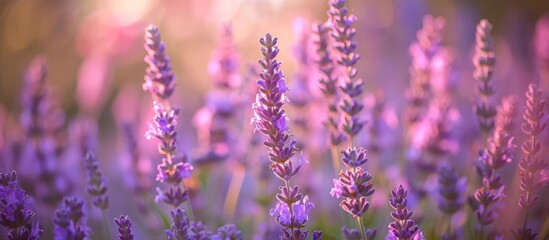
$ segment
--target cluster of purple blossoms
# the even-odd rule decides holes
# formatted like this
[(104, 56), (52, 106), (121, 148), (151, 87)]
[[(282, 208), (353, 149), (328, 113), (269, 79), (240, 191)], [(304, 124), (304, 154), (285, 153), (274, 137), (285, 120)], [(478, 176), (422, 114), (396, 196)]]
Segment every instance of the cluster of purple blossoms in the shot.
[(200, 222), (190, 221), (187, 216), (186, 212), (179, 208), (170, 212), (172, 223), (169, 230), (165, 230), (169, 240), (243, 240), (241, 231), (237, 229), (235, 225), (231, 224), (224, 225), (219, 228), (217, 233), (213, 234), (209, 231), (207, 231), (205, 225)]
[(109, 199), (106, 193), (107, 191), (107, 179), (103, 174), (101, 170), (99, 170), (98, 161), (94, 153), (92, 152), (88, 152), (85, 157), (85, 165), (88, 177), (88, 183), (87, 192), (94, 197), (93, 202), (94, 206), (102, 210), (108, 209), (109, 204)]
[(35, 240), (40, 239), (43, 231), (37, 221), (34, 220), (35, 213), (30, 208), (28, 201), (28, 197), (25, 192), (25, 191), (17, 187), (17, 176), (15, 171), (8, 173), (0, 173), (0, 225), (4, 226), (9, 229), (6, 236), (6, 239), (13, 240)]
[(477, 219), (479, 224), (477, 229), (480, 238), (483, 239), (485, 232), (485, 227), (489, 225), (495, 221), (497, 214), (494, 207), (504, 196), (504, 185), (501, 178), (496, 172), (507, 164), (511, 162), (513, 157), (512, 153), (515, 148), (513, 140), (509, 133), (511, 126), (511, 121), (514, 116), (514, 109), (515, 99), (512, 97), (502, 99), (502, 104), (497, 109), (497, 113), (495, 117), (495, 128), (488, 140), (488, 145), (481, 153), (478, 163), (478, 172), (482, 179), (483, 186), (477, 189), (474, 193), (474, 202), (471, 202)]
[(343, 156), (342, 160), (346, 166), (350, 167), (351, 169), (340, 171), (339, 178), (333, 180), (334, 186), (330, 192), (331, 195), (338, 198), (342, 197), (346, 198), (339, 203), (343, 209), (354, 217), (360, 219), (365, 214), (369, 207), (369, 203), (366, 199), (366, 197), (371, 196), (375, 191), (371, 182), (372, 176), (366, 171), (359, 166), (365, 164), (368, 160), (366, 156), (367, 150), (364, 148), (360, 147), (358, 148), (349, 148), (343, 151), (342, 152)]
[(277, 221), (283, 228), (283, 234), (280, 239), (306, 239), (308, 235), (308, 230), (302, 230), (308, 218), (308, 212), (314, 205), (307, 201), (308, 197), (302, 197), (298, 190), (298, 186), (290, 187), (290, 179), (297, 174), (303, 163), (303, 159), (296, 167), (292, 161), (297, 149), (295, 140), (291, 138), (287, 121), (287, 116), (282, 107), (287, 100), (285, 93), (289, 90), (286, 86), (285, 77), (280, 68), (280, 63), (276, 59), (280, 49), (276, 46), (278, 38), (274, 38), (269, 34), (259, 40), (262, 46), (261, 51), (263, 59), (259, 61), (262, 71), (259, 75), (260, 79), (257, 83), (259, 90), (256, 96), (256, 101), (253, 105), (254, 115), (252, 122), (255, 126), (255, 130), (264, 134), (267, 138), (263, 144), (269, 148), (268, 156), (271, 162), (270, 167), (277, 177), (284, 181), (285, 185), (279, 188), (280, 192), (276, 196), (279, 201), (271, 212)]
[[(33, 192), (38, 199), (54, 207), (65, 195), (71, 192), (71, 184), (67, 181), (66, 176), (58, 170), (58, 164), (61, 156), (65, 149), (64, 143), (66, 135), (64, 131), (65, 115), (59, 103), (54, 97), (47, 81), (48, 72), (47, 69), (47, 62), (45, 57), (39, 56), (30, 63), (25, 72), (21, 97), (21, 102), (22, 110), (20, 118), (21, 126), (25, 130), (27, 146), (24, 151), (30, 151), (30, 161), (36, 164), (37, 168), (37, 172), (32, 174), (36, 179), (36, 183), (33, 187)], [(30, 175), (20, 170), (21, 182), (26, 180), (25, 176)]]
[(513, 235), (518, 239), (535, 239), (537, 234), (530, 228), (527, 225), (528, 210), (537, 204), (539, 196), (535, 194), (535, 191), (548, 184), (549, 181), (543, 179), (542, 174), (542, 170), (546, 169), (548, 165), (547, 160), (537, 154), (543, 149), (538, 135), (542, 133), (547, 127), (546, 112), (545, 108), (546, 100), (542, 98), (542, 92), (535, 84), (530, 84), (526, 93), (527, 101), (527, 107), (523, 117), (526, 122), (522, 124), (521, 128), (528, 138), (522, 145), (522, 150), (525, 156), (519, 161), (520, 175), (520, 188), (521, 192), (518, 203), (520, 207), (524, 209), (525, 213), (523, 224), (519, 229), (513, 231)]
[[(460, 177), (454, 168), (448, 165), (443, 165), (439, 168), (438, 177), (439, 175), (438, 183), (439, 181), (438, 192), (439, 196), (438, 201), (438, 208), (451, 219), (454, 214), (462, 209), (464, 205), (466, 199), (467, 189), (467, 182), (465, 177)], [(460, 230), (451, 232), (451, 222), (449, 226), (443, 235), (443, 239), (460, 239), (461, 234)]]
[(391, 191), (390, 205), (394, 210), (390, 215), (396, 220), (389, 224), (389, 232), (385, 240), (420, 240), (424, 239), (422, 232), (419, 228), (411, 218), (414, 212), (408, 209), (407, 190), (404, 189), (401, 184), (397, 189)]
[(431, 74), (433, 62), (433, 57), (439, 53), (441, 48), (442, 36), (445, 24), (445, 19), (441, 17), (434, 17), (430, 15), (426, 15), (423, 19), (423, 28), (417, 32), (417, 42), (412, 43), (409, 50), (412, 60), (412, 64), (410, 68), (410, 73), (411, 77), (410, 82), (410, 87), (406, 93), (406, 97), (409, 103), (409, 109), (407, 113), (407, 122), (410, 124), (414, 124), (420, 121), (429, 102), (431, 87)]
[(144, 60), (149, 65), (146, 70), (145, 81), (143, 85), (143, 89), (149, 91), (155, 102), (160, 102), (162, 103), (168, 100), (175, 90), (175, 78), (173, 74), (169, 59), (165, 53), (165, 45), (162, 41), (158, 26), (150, 25), (146, 28), (145, 35), (145, 48), (148, 54)]
[(476, 35), (475, 54), (473, 58), (473, 62), (475, 67), (474, 77), (479, 83), (478, 92), (481, 98), (475, 109), (475, 112), (479, 119), (479, 124), (480, 128), (485, 135), (489, 134), (494, 127), (494, 123), (493, 119), (496, 114), (496, 109), (489, 103), (489, 99), (495, 92), (494, 88), (491, 86), (490, 81), (493, 71), (496, 59), (495, 56), (493, 39), (491, 35), (492, 25), (488, 20), (482, 19), (476, 27)]
[(131, 230), (131, 222), (128, 216), (120, 216), (119, 218), (115, 218), (115, 220), (114, 221), (117, 227), (118, 236), (119, 240), (133, 240), (134, 236)]
[(218, 45), (208, 66), (209, 73), (213, 80), (214, 87), (208, 94), (205, 105), (194, 114), (193, 121), (196, 128), (200, 144), (199, 155), (195, 161), (196, 165), (225, 160), (228, 158), (234, 158), (236, 153), (235, 148), (238, 144), (235, 123), (238, 116), (242, 114), (243, 100), (238, 91), (241, 86), (241, 80), (238, 72), (239, 60), (240, 56), (238, 55), (231, 25), (227, 23), (222, 28), (219, 35)]
[(338, 64), (345, 69), (345, 75), (344, 80), (340, 88), (343, 94), (339, 107), (342, 112), (343, 116), (342, 130), (349, 136), (351, 143), (354, 136), (358, 134), (363, 127), (365, 122), (359, 119), (359, 113), (365, 107), (359, 97), (363, 91), (364, 84), (362, 79), (357, 78), (358, 71), (355, 66), (360, 57), (356, 50), (358, 44), (354, 39), (357, 30), (352, 26), (356, 20), (356, 16), (350, 13), (346, 6), (346, 0), (331, 0), (330, 5), (329, 14), (331, 22), (332, 37), (334, 38), (334, 47), (339, 54), (337, 61)]
[(321, 90), (328, 104), (329, 116), (325, 124), (327, 125), (330, 135), (330, 142), (332, 146), (337, 146), (346, 141), (346, 136), (341, 132), (340, 119), (340, 115), (337, 104), (339, 101), (338, 78), (335, 73), (335, 65), (334, 60), (331, 55), (331, 47), (329, 36), (330, 38), (331, 28), (325, 23), (320, 23), (315, 25), (313, 31), (316, 37), (315, 42), (318, 57), (317, 61), (322, 77), (319, 81), (321, 85)]
[(175, 79), (171, 71), (171, 67), (169, 63), (169, 58), (164, 54), (165, 47), (157, 27), (153, 25), (149, 25), (146, 30), (145, 39), (145, 48), (148, 54), (144, 59), (149, 65), (146, 71), (144, 89), (150, 91), (154, 101), (154, 124), (150, 124), (148, 132), (146, 134), (147, 139), (155, 138), (159, 140), (158, 147), (159, 153), (163, 155), (162, 162), (157, 166), (158, 174), (156, 180), (160, 182), (166, 182), (171, 185), (167, 190), (157, 189), (156, 201), (162, 201), (176, 208), (181, 204), (188, 200), (188, 194), (186, 189), (182, 185), (183, 179), (191, 177), (190, 171), (194, 168), (187, 162), (185, 157), (178, 157), (176, 149), (176, 140), (177, 134), (176, 129), (179, 110), (171, 107), (169, 102), (169, 98), (175, 89)]
[(55, 210), (53, 220), (54, 226), (54, 239), (59, 240), (69, 239), (76, 240), (83, 240), (88, 238), (91, 233), (91, 229), (87, 226), (85, 216), (83, 209), (84, 201), (76, 197), (65, 197), (62, 202), (61, 206)]

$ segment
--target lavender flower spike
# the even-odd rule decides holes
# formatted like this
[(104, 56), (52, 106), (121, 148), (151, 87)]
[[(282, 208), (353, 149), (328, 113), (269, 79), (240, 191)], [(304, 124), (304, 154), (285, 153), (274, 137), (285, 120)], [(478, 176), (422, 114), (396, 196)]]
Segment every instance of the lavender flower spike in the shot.
[(259, 91), (256, 96), (256, 101), (253, 105), (254, 115), (252, 122), (255, 126), (255, 130), (260, 132), (268, 137), (263, 144), (269, 148), (268, 156), (271, 162), (270, 167), (277, 177), (284, 181), (285, 185), (279, 188), (280, 192), (277, 195), (278, 202), (275, 208), (271, 210), (271, 214), (283, 228), (283, 234), (280, 239), (306, 239), (308, 235), (308, 230), (301, 230), (308, 218), (307, 214), (309, 209), (313, 207), (312, 203), (308, 202), (308, 197), (305, 196), (301, 204), (302, 195), (298, 190), (298, 186), (290, 187), (289, 181), (293, 176), (297, 174), (304, 161), (302, 160), (296, 167), (291, 160), (294, 156), (297, 149), (295, 140), (291, 138), (287, 121), (287, 116), (282, 107), (287, 100), (285, 94), (288, 90), (285, 81), (285, 77), (280, 68), (280, 63), (275, 59), (280, 49), (276, 46), (277, 38), (273, 38), (270, 34), (265, 34), (267, 35), (259, 40), (262, 46), (261, 51), (263, 58), (259, 63), (263, 70), (259, 75), (261, 79), (256, 82), (259, 87)]
[(407, 192), (401, 184), (396, 190), (392, 190), (391, 194), (390, 205), (394, 210), (390, 215), (396, 220), (389, 224), (389, 233), (386, 238), (386, 240), (391, 239), (397, 240), (402, 240), (421, 239), (420, 237), (422, 234), (419, 228), (411, 218), (414, 212), (407, 208)]
[(150, 25), (146, 27), (145, 40), (145, 48), (148, 54), (145, 58), (145, 62), (150, 66), (146, 69), (145, 82), (143, 85), (143, 89), (149, 91), (153, 97), (154, 100), (158, 102), (164, 102), (172, 95), (175, 89), (175, 78), (171, 71), (171, 66), (169, 62), (169, 57), (164, 53), (165, 49), (165, 45), (161, 40), (161, 36), (158, 27), (154, 25)]
[(81, 199), (74, 197), (64, 197), (62, 204), (59, 208), (55, 210), (53, 220), (55, 226), (54, 231), (54, 239), (59, 240), (71, 239), (74, 240), (82, 240), (87, 239), (91, 232), (87, 225), (85, 221), (85, 215), (83, 211), (83, 207), (84, 203)]
[(106, 195), (107, 189), (107, 181), (101, 170), (99, 170), (98, 161), (94, 153), (90, 151), (86, 154), (85, 159), (85, 166), (87, 171), (88, 177), (88, 183), (87, 192), (94, 197), (93, 203), (98, 209), (104, 210), (108, 208), (109, 202), (108, 196)]
[(339, 53), (339, 57), (336, 62), (341, 66), (345, 68), (346, 72), (345, 80), (341, 87), (344, 97), (341, 102), (339, 107), (343, 111), (344, 119), (342, 126), (343, 131), (348, 134), (351, 142), (353, 137), (359, 133), (366, 122), (359, 120), (359, 114), (364, 106), (359, 98), (363, 91), (363, 80), (357, 78), (358, 71), (355, 66), (360, 57), (356, 50), (358, 43), (353, 39), (356, 34), (356, 30), (352, 25), (356, 20), (356, 16), (350, 14), (348, 10), (345, 6), (346, 0), (331, 0), (329, 13), (332, 23), (332, 35), (335, 41), (335, 48)]
[(493, 39), (491, 36), (492, 24), (485, 19), (482, 19), (477, 26), (476, 31), (476, 37), (475, 54), (473, 58), (473, 62), (475, 67), (474, 78), (480, 83), (478, 90), (481, 100), (477, 105), (475, 109), (475, 112), (479, 119), (479, 125), (484, 134), (488, 134), (494, 127), (494, 123), (493, 119), (496, 114), (496, 110), (488, 101), (495, 91), (493, 87), (491, 86), (490, 81), (495, 63), (495, 56), (493, 43)]
[(242, 240), (242, 234), (240, 230), (238, 230), (234, 224), (228, 224), (218, 228), (218, 233), (212, 236), (211, 240)]
[(17, 179), (16, 172), (13, 171), (9, 173), (0, 173), (0, 225), (4, 226), (9, 229), (6, 236), (6, 239), (13, 240), (18, 240), (22, 239), (29, 240), (35, 240), (40, 239), (43, 231), (35, 220), (34, 218), (35, 214), (28, 206), (28, 197), (23, 190), (17, 187)]
[(526, 94), (527, 100), (527, 108), (523, 116), (526, 122), (522, 124), (522, 131), (529, 137), (522, 145), (522, 150), (525, 156), (521, 160), (519, 164), (520, 172), (520, 186), (521, 192), (518, 205), (525, 210), (525, 215), (523, 225), (518, 229), (513, 231), (513, 235), (518, 239), (534, 239), (536, 235), (531, 228), (527, 227), (528, 210), (537, 204), (539, 196), (534, 193), (534, 192), (548, 183), (541, 180), (541, 173), (548, 165), (545, 159), (540, 158), (538, 155), (542, 147), (538, 135), (544, 131), (548, 124), (545, 119), (546, 118), (545, 105), (546, 101), (542, 97), (542, 92), (535, 84), (530, 84)]
[(149, 64), (144, 85), (145, 89), (150, 91), (154, 101), (154, 124), (149, 124), (149, 129), (146, 134), (147, 139), (155, 138), (159, 140), (158, 146), (158, 150), (163, 156), (162, 161), (157, 168), (158, 170), (157, 181), (170, 183), (170, 187), (165, 191), (157, 187), (157, 192), (156, 201), (163, 201), (171, 205), (176, 208), (181, 204), (189, 199), (187, 191), (183, 185), (183, 179), (191, 177), (190, 172), (193, 168), (187, 161), (185, 156), (179, 158), (176, 149), (176, 140), (177, 134), (176, 129), (179, 110), (171, 107), (169, 99), (175, 88), (175, 81), (169, 63), (169, 59), (164, 53), (164, 45), (161, 39), (157, 26), (151, 25), (147, 27), (145, 38), (146, 42), (145, 47), (148, 53), (144, 60)]
[(120, 216), (119, 218), (115, 218), (115, 223), (117, 227), (118, 235), (119, 240), (132, 240), (134, 239), (134, 235), (132, 234), (131, 227), (131, 222), (128, 216)]
[(325, 24), (318, 24), (314, 26), (313, 31), (316, 37), (315, 42), (316, 49), (319, 56), (317, 62), (321, 71), (323, 76), (320, 80), (321, 90), (327, 100), (328, 104), (329, 115), (326, 124), (328, 127), (330, 134), (330, 143), (335, 147), (346, 140), (346, 136), (340, 131), (341, 125), (339, 121), (340, 115), (338, 108), (339, 94), (338, 87), (338, 79), (334, 73), (335, 66), (331, 55), (330, 54), (329, 38), (330, 28)]

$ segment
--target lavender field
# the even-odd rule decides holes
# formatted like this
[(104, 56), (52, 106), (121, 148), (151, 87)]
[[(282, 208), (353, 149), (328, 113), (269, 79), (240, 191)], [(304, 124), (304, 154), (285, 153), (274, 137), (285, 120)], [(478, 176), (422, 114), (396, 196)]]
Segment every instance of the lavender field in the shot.
[(67, 239), (272, 240), (338, 239), (357, 240), (549, 239), (549, 80), (549, 1), (503, 1), (498, 4), (480, 1), (262, 0), (52, 0), (4, 0), (0, 2), (0, 239)]

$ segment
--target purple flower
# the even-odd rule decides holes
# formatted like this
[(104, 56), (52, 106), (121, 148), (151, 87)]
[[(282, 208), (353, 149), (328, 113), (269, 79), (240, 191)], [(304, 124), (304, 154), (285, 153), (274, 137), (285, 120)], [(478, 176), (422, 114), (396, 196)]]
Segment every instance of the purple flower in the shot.
[(315, 41), (318, 57), (317, 61), (322, 77), (319, 81), (321, 85), (321, 90), (327, 100), (329, 113), (328, 119), (325, 124), (327, 125), (330, 133), (330, 143), (335, 146), (338, 145), (346, 140), (346, 136), (341, 131), (340, 114), (337, 107), (340, 96), (338, 89), (338, 77), (334, 74), (335, 64), (330, 52), (329, 34), (331, 29), (327, 25), (329, 24), (316, 24), (312, 30), (316, 37)]
[(446, 214), (451, 215), (458, 211), (462, 208), (465, 201), (465, 196), (467, 189), (467, 185), (466, 178), (460, 177), (452, 167), (448, 165), (443, 165), (439, 170), (439, 183), (438, 192), (440, 195), (438, 201), (439, 209)]
[(308, 213), (310, 209), (314, 208), (314, 204), (309, 201), (308, 196), (304, 196), (302, 202), (298, 201), (292, 204), (292, 207), (294, 216), (291, 215), (290, 209), (287, 203), (280, 201), (276, 204), (275, 208), (270, 210), (270, 215), (275, 217), (276, 219), (282, 226), (290, 228), (296, 227), (298, 228), (303, 227), (306, 222), (309, 220)]
[(169, 240), (183, 240), (187, 239), (187, 232), (189, 228), (190, 223), (185, 211), (181, 209), (178, 208), (174, 211), (170, 211), (170, 214), (172, 219), (172, 223), (169, 230), (165, 230), (167, 235)]
[(417, 236), (421, 232), (419, 228), (411, 218), (413, 212), (407, 208), (407, 192), (401, 185), (399, 187), (391, 192), (390, 205), (394, 210), (390, 215), (396, 220), (389, 224), (389, 233), (386, 239), (404, 240), (415, 239), (422, 239)]
[(91, 233), (91, 229), (87, 225), (85, 221), (85, 215), (83, 209), (84, 201), (81, 200), (75, 197), (65, 197), (60, 207), (56, 209), (54, 213), (53, 222), (55, 226), (54, 231), (54, 239), (62, 240), (69, 239), (76, 240), (80, 240), (87, 239)]
[(158, 172), (156, 179), (157, 181), (162, 182), (175, 183), (179, 183), (183, 181), (183, 179), (192, 177), (191, 172), (193, 170), (193, 166), (187, 162), (179, 162), (171, 165), (166, 162), (168, 161), (164, 161), (157, 166)]
[(345, 69), (346, 73), (342, 86), (340, 86), (341, 90), (344, 94), (344, 98), (342, 98), (339, 107), (343, 113), (344, 119), (342, 126), (342, 130), (349, 135), (351, 139), (360, 132), (365, 123), (357, 117), (364, 106), (358, 97), (362, 94), (364, 84), (362, 79), (357, 78), (358, 71), (355, 66), (360, 57), (356, 50), (358, 44), (354, 39), (357, 30), (352, 25), (356, 20), (356, 16), (350, 14), (348, 10), (345, 6), (346, 0), (331, 0), (329, 12), (332, 30), (332, 36), (335, 41), (335, 48), (339, 54), (337, 61), (338, 64)]
[(98, 161), (94, 153), (92, 152), (88, 152), (85, 157), (85, 166), (87, 171), (88, 179), (88, 183), (87, 192), (94, 197), (93, 204), (100, 209), (104, 210), (108, 207), (109, 203), (109, 199), (106, 194), (107, 190), (107, 181), (101, 170), (99, 170)]
[(153, 25), (148, 25), (145, 36), (145, 47), (148, 54), (144, 60), (149, 64), (145, 78), (144, 89), (149, 91), (153, 97), (154, 111), (154, 124), (149, 124), (149, 130), (146, 134), (147, 139), (155, 138), (159, 140), (158, 146), (158, 150), (160, 154), (164, 155), (158, 167), (157, 181), (170, 183), (170, 188), (163, 190), (157, 187), (157, 194), (155, 201), (162, 201), (176, 208), (188, 199), (188, 194), (182, 182), (184, 178), (189, 178), (192, 167), (187, 161), (185, 157), (178, 157), (176, 146), (177, 135), (176, 128), (179, 109), (174, 108), (170, 105), (169, 98), (173, 93), (175, 89), (175, 79), (171, 71), (171, 67), (169, 63), (169, 59), (164, 52), (165, 45), (162, 41), (157, 27)]
[(234, 224), (228, 224), (218, 228), (218, 233), (212, 236), (211, 240), (242, 240), (242, 234), (240, 230), (238, 230)]
[(117, 227), (118, 235), (119, 240), (132, 240), (135, 238), (134, 237), (131, 230), (131, 222), (128, 216), (120, 216), (119, 218), (115, 218), (115, 223)]
[(495, 58), (493, 38), (491, 37), (492, 25), (488, 20), (482, 19), (476, 27), (476, 37), (475, 54), (473, 58), (475, 69), (473, 76), (479, 82), (479, 86), (478, 90), (481, 100), (475, 108), (475, 112), (479, 119), (479, 125), (484, 134), (490, 133), (494, 127), (494, 123), (493, 119), (496, 114), (496, 110), (493, 106), (489, 104), (488, 100), (495, 92), (495, 91), (490, 82), (494, 67), (496, 58)]
[(412, 64), (410, 68), (411, 79), (410, 80), (410, 87), (406, 93), (406, 97), (410, 106), (406, 114), (407, 121), (412, 124), (416, 124), (423, 118), (426, 106), (428, 106), (430, 100), (431, 84), (431, 68), (433, 57), (440, 51), (443, 32), (445, 25), (445, 19), (441, 17), (434, 17), (430, 15), (426, 15), (423, 19), (423, 27), (417, 33), (417, 41), (411, 44), (409, 50), (412, 60)]
[[(280, 193), (276, 195), (279, 201), (274, 209), (271, 209), (270, 214), (275, 217), (278, 223), (283, 227), (281, 239), (302, 239), (306, 238), (308, 234), (308, 230), (301, 230), (308, 218), (307, 211), (314, 206), (308, 202), (308, 197), (305, 198), (303, 203), (299, 203), (301, 196), (298, 191), (297, 186), (291, 189), (289, 183), (290, 179), (297, 174), (303, 162), (303, 159), (295, 168), (291, 160), (294, 156), (297, 149), (295, 140), (291, 138), (287, 122), (288, 118), (282, 107), (287, 100), (285, 94), (288, 90), (285, 83), (285, 77), (280, 68), (280, 63), (276, 60), (279, 50), (276, 45), (277, 39), (268, 34), (267, 35), (259, 40), (262, 46), (261, 51), (263, 58), (259, 63), (263, 70), (259, 75), (260, 79), (257, 83), (259, 90), (256, 96), (256, 101), (253, 105), (254, 115), (252, 122), (255, 126), (255, 130), (264, 134), (268, 139), (264, 141), (264, 145), (269, 149), (268, 155), (271, 162), (270, 167), (274, 174), (284, 182), (285, 186), (280, 188)], [(292, 207), (292, 211), (288, 210)]]
[(30, 208), (28, 204), (28, 197), (23, 190), (17, 187), (17, 179), (16, 172), (13, 171), (9, 173), (0, 173), (0, 225), (4, 226), (9, 229), (7, 233), (7, 239), (12, 240), (26, 239), (27, 240), (35, 240), (40, 239), (43, 231), (38, 223), (34, 219), (35, 213)]
[(146, 29), (145, 34), (145, 48), (148, 54), (145, 58), (145, 62), (150, 66), (146, 69), (145, 82), (143, 85), (143, 89), (149, 91), (155, 101), (162, 102), (166, 101), (173, 93), (175, 89), (175, 78), (171, 71), (171, 66), (168, 58), (164, 52), (166, 47), (162, 41), (160, 33), (157, 26), (153, 25), (149, 25)]
[(215, 88), (231, 90), (239, 87), (241, 81), (238, 72), (239, 61), (240, 57), (238, 53), (233, 35), (233, 31), (230, 23), (227, 23), (222, 26), (217, 44), (217, 47), (208, 66), (208, 72), (214, 79)]
[(342, 161), (348, 166), (354, 168), (358, 167), (364, 164), (369, 160), (366, 156), (367, 151), (364, 147), (352, 148), (350, 147), (345, 150), (342, 150), (341, 153), (343, 154)]
[(544, 170), (548, 165), (547, 161), (538, 155), (542, 148), (538, 135), (544, 131), (547, 127), (545, 107), (546, 100), (542, 98), (542, 92), (535, 84), (530, 84), (526, 93), (527, 101), (527, 107), (523, 117), (525, 121), (521, 127), (522, 131), (526, 134), (528, 138), (522, 145), (522, 150), (525, 156), (519, 161), (520, 175), (520, 188), (521, 192), (518, 205), (525, 210), (524, 224), (520, 229), (513, 230), (513, 234), (520, 239), (533, 239), (537, 235), (531, 229), (526, 227), (528, 210), (537, 204), (539, 197), (535, 192), (549, 182), (544, 175)]
[(333, 179), (334, 186), (331, 190), (330, 194), (335, 197), (358, 198), (362, 196), (366, 197), (372, 195), (374, 192), (373, 186), (371, 182), (372, 176), (366, 171), (359, 167), (353, 169), (345, 170), (340, 171), (339, 178), (337, 179)]

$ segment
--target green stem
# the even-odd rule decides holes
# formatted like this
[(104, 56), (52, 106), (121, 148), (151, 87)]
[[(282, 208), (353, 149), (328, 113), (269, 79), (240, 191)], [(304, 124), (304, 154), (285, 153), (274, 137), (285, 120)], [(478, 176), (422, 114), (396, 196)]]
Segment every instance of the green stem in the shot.
[(233, 219), (235, 213), (238, 200), (245, 174), (244, 170), (241, 166), (237, 166), (235, 170), (232, 175), (231, 180), (227, 194), (225, 199), (224, 208), (224, 213), (229, 219)]
[(338, 150), (336, 145), (332, 145), (330, 149), (331, 150), (332, 160), (333, 167), (335, 171), (335, 175), (338, 176), (340, 171), (342, 170), (341, 167), (339, 159), (339, 155)]
[(358, 228), (360, 229), (361, 235), (363, 240), (367, 240), (366, 237), (366, 235), (364, 227), (362, 221), (360, 217), (356, 217)]
[(104, 209), (101, 209), (101, 210), (103, 221), (104, 228), (107, 239), (112, 239), (111, 232), (110, 234), (109, 224), (107, 220), (106, 214)]
[(168, 219), (168, 218), (158, 206), (151, 198), (147, 193), (142, 193), (142, 195), (145, 200), (158, 216), (162, 221), (165, 229), (169, 229), (170, 227), (170, 222)]
[(189, 195), (188, 199), (185, 202), (186, 207), (188, 216), (190, 221), (194, 221), (194, 215), (191, 203), (190, 194), (187, 188), (184, 184), (185, 183), (181, 183), (181, 185), (183, 189), (183, 191), (187, 191), (187, 192)]

